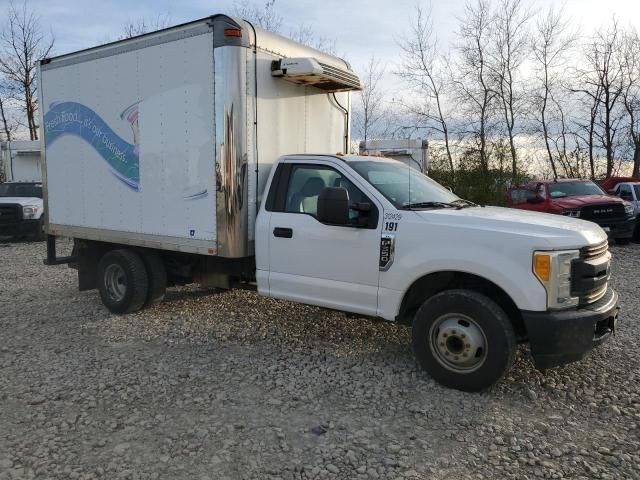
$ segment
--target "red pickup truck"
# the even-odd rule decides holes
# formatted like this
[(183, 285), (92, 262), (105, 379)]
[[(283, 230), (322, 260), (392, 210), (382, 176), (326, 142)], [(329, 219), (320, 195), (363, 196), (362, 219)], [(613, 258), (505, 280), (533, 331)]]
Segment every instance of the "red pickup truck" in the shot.
[(532, 181), (525, 185), (509, 189), (507, 201), (509, 207), (527, 210), (557, 214), (588, 220), (598, 224), (619, 244), (629, 243), (634, 233), (635, 221), (633, 205), (617, 197), (606, 194), (599, 185), (589, 180), (573, 179), (559, 179), (561, 180)]

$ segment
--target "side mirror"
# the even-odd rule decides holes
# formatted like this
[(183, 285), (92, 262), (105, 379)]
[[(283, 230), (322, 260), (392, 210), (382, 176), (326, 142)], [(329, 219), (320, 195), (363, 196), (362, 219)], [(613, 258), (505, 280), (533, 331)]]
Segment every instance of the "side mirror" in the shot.
[(543, 198), (537, 195), (531, 197), (527, 197), (526, 202), (532, 204), (537, 204), (543, 202), (544, 200)]
[(319, 194), (317, 205), (317, 214), (320, 222), (333, 225), (345, 225), (349, 224), (349, 197), (346, 189), (339, 187), (325, 187)]
[(618, 195), (616, 190), (608, 190), (608, 192), (607, 192), (609, 195), (616, 196)]

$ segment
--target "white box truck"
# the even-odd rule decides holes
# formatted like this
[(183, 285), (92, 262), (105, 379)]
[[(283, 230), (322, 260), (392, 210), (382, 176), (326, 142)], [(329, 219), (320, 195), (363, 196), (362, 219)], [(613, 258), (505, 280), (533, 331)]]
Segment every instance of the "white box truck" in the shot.
[(427, 174), (429, 170), (429, 142), (425, 139), (415, 139), (406, 138), (402, 139), (370, 139), (366, 141), (360, 141), (359, 150), (360, 155), (379, 155), (399, 161), (423, 173)]
[[(618, 295), (608, 286), (610, 257), (606, 234), (597, 225), (576, 219), (480, 206), (465, 201), (405, 164), (384, 158), (341, 154), (349, 146), (349, 92), (361, 86), (346, 62), (252, 26), (249, 22), (220, 15), (41, 62), (40, 73), (48, 241), (46, 263), (77, 266), (80, 290), (97, 288), (105, 306), (114, 313), (130, 313), (162, 299), (167, 285), (195, 282), (223, 288), (256, 288), (259, 294), (411, 324), (413, 348), (421, 366), (442, 384), (469, 391), (484, 390), (500, 379), (511, 366), (518, 343), (528, 343), (536, 366), (546, 368), (582, 359), (585, 353), (609, 337), (618, 321)], [(57, 258), (55, 240), (58, 235), (76, 239), (72, 256)]]

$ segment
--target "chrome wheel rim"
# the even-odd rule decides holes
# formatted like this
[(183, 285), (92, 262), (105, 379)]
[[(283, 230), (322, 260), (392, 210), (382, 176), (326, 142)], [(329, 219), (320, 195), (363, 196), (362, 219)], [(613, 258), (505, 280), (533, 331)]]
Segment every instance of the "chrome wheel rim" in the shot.
[(430, 349), (437, 361), (448, 370), (458, 373), (470, 373), (481, 367), (486, 360), (488, 343), (484, 332), (477, 322), (465, 315), (456, 312), (440, 316), (432, 325), (429, 334)]
[(123, 300), (127, 290), (126, 283), (126, 278), (124, 270), (119, 264), (110, 264), (105, 271), (104, 277), (105, 289), (111, 300), (119, 302)]

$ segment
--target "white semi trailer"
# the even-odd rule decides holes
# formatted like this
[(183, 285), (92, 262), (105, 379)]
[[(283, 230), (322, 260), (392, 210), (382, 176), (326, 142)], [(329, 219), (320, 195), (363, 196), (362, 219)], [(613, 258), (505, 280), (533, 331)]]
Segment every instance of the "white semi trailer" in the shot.
[[(489, 388), (511, 367), (518, 341), (528, 343), (537, 367), (546, 368), (581, 359), (585, 353), (609, 337), (617, 322), (618, 296), (608, 285), (610, 257), (606, 234), (597, 225), (577, 219), (478, 206), (463, 200), (405, 164), (381, 157), (342, 155), (349, 145), (350, 92), (361, 86), (346, 62), (262, 30), (245, 21), (218, 15), (195, 22), (43, 61), (40, 70), (47, 228), (47, 264), (70, 263), (78, 268), (79, 289), (98, 289), (104, 305), (114, 313), (129, 313), (161, 300), (168, 285), (193, 282), (224, 288), (254, 288), (263, 295), (412, 324), (413, 348), (420, 363), (435, 379), (448, 386), (473, 391)], [(57, 258), (54, 239), (60, 235), (76, 239), (72, 257)]]

